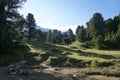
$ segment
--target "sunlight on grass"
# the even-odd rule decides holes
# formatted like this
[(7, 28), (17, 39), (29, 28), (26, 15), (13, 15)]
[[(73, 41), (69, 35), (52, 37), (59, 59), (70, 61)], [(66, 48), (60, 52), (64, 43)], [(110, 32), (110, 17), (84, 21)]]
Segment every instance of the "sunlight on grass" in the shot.
[(104, 59), (97, 57), (84, 56), (79, 56), (78, 53), (73, 53), (72, 55), (68, 55), (68, 57), (74, 58), (80, 60), (81, 59), (85, 61), (90, 61), (95, 60), (102, 61), (106, 61), (106, 59)]
[(89, 76), (90, 78), (90, 80), (120, 80), (120, 78), (110, 77), (103, 76), (93, 75), (94, 76)]
[[(40, 60), (40, 64), (51, 64), (49, 65), (53, 64), (53, 66), (56, 65), (58, 65), (62, 63), (62, 61), (61, 63), (62, 59), (64, 64), (62, 65), (68, 65), (73, 66), (77, 65), (75, 63), (74, 65), (74, 60), (76, 62), (82, 62), (79, 64), (82, 64), (77, 66), (85, 67), (86, 63), (87, 65), (88, 63), (90, 68), (92, 62), (94, 66), (94, 64), (97, 66), (97, 64), (95, 64), (96, 61), (98, 63), (98, 66), (109, 66), (113, 65), (115, 66), (120, 60), (119, 61), (120, 53), (119, 55), (120, 51), (110, 51), (104, 50), (88, 49), (83, 49), (79, 47), (78, 42), (73, 43), (73, 44), (68, 47), (64, 45), (59, 45), (47, 43), (37, 42), (32, 41), (34, 42), (28, 42), (28, 46), (29, 46), (31, 50), (30, 51), (34, 53), (34, 52), (40, 54), (38, 57), (41, 61)], [(69, 60), (70, 61), (72, 60), (73, 60), (73, 61), (73, 62), (71, 62), (69, 64)], [(67, 62), (68, 61), (68, 64)]]
[(85, 49), (87, 50), (82, 50), (86, 52), (91, 52), (99, 54), (111, 55), (117, 58), (120, 58), (120, 49), (119, 51), (109, 50), (102, 50), (90, 49)]

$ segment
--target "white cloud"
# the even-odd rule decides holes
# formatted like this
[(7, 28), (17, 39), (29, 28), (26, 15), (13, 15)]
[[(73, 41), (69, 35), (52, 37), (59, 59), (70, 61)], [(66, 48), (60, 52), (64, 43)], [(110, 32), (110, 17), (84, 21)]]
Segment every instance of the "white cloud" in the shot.
[(47, 20), (47, 22), (43, 24), (41, 24), (42, 27), (50, 29), (57, 29), (63, 31), (61, 32), (67, 31), (70, 27), (73, 31), (74, 34), (78, 25), (65, 25), (55, 24), (53, 20)]

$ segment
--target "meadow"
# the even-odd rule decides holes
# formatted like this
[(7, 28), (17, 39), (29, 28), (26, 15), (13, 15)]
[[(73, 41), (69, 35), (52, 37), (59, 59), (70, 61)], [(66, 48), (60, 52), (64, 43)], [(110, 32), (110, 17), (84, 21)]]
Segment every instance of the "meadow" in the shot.
[[(28, 42), (28, 46), (29, 46), (32, 54), (37, 54), (37, 56), (35, 56), (33, 60), (31, 60), (29, 64), (36, 65), (43, 67), (43, 64), (46, 64), (55, 67), (64, 68), (62, 67), (69, 68), (81, 68), (79, 69), (83, 72), (78, 74), (79, 75), (91, 75), (93, 79), (94, 77), (97, 78), (93, 75), (99, 75), (98, 78), (102, 75), (103, 77), (100, 77), (100, 79), (103, 78), (102, 80), (107, 80), (104, 76), (107, 76), (108, 79), (109, 80), (108, 76), (109, 77), (120, 77), (120, 51), (118, 50), (105, 50), (89, 49), (80, 47), (80, 43), (79, 42), (75, 42), (73, 43), (69, 46), (63, 45), (59, 45), (47, 43), (35, 42)], [(33, 63), (37, 62), (35, 61), (39, 62), (36, 64), (31, 64)]]

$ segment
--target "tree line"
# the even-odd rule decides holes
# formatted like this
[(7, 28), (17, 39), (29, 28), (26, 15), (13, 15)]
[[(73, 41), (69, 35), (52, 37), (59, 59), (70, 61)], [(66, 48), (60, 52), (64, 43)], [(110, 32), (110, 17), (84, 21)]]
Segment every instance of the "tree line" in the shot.
[(93, 47), (99, 49), (120, 49), (120, 13), (119, 15), (114, 17), (113, 19), (111, 18), (104, 20), (104, 18), (103, 18), (101, 13), (97, 13), (93, 14), (92, 18), (86, 23), (87, 27), (86, 29), (84, 26), (78, 26), (76, 30), (76, 39), (80, 42), (84, 43), (83, 46), (88, 47)]
[(80, 26), (79, 24), (78, 26), (75, 33), (77, 34), (73, 34), (73, 31), (71, 29), (67, 29), (69, 30), (65, 32), (62, 32), (58, 30), (50, 30), (47, 32), (42, 32), (41, 30), (37, 30), (36, 32), (37, 38), (37, 40), (41, 41), (46, 42), (57, 44), (64, 44), (64, 42), (67, 46), (68, 45), (75, 41), (80, 41), (78, 42), (84, 43), (80, 46), (88, 48), (106, 49), (120, 49), (120, 44), (119, 46), (120, 42), (120, 14), (116, 16), (112, 19), (113, 18), (109, 18), (105, 20), (103, 19), (105, 18), (103, 18), (101, 13), (94, 13), (91, 19), (86, 23), (87, 27), (85, 27), (82, 25)]

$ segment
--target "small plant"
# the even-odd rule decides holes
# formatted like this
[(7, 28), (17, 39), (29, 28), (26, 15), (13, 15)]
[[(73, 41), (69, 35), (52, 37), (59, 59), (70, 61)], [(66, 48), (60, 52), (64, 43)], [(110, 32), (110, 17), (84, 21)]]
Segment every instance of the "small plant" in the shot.
[(54, 48), (55, 49), (51, 49), (50, 52), (54, 52), (61, 53), (62, 51), (58, 49)]
[(99, 62), (95, 60), (94, 59), (91, 63), (91, 67), (98, 67), (99, 66)]
[(78, 49), (78, 47), (74, 46), (69, 47), (73, 49)]

